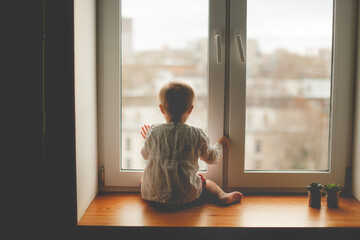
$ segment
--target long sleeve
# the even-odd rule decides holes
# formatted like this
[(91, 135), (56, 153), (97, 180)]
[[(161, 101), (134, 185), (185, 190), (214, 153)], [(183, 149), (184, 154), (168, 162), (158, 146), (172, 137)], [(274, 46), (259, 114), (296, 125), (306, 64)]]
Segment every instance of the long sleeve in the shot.
[(150, 133), (151, 132), (149, 128), (149, 131), (148, 131), (146, 136), (144, 145), (141, 150), (141, 154), (144, 159), (147, 160), (148, 160), (150, 151), (149, 147), (149, 143)]
[(223, 148), (222, 144), (218, 143), (219, 142), (215, 143), (212, 147), (209, 143), (209, 139), (208, 138), (202, 130), (201, 132), (201, 139), (202, 145), (200, 149), (200, 159), (209, 164), (214, 164), (218, 163), (222, 160), (223, 154)]
[(149, 156), (149, 150), (147, 146), (148, 145), (144, 145), (141, 150), (141, 153), (142, 157), (146, 160), (148, 160)]

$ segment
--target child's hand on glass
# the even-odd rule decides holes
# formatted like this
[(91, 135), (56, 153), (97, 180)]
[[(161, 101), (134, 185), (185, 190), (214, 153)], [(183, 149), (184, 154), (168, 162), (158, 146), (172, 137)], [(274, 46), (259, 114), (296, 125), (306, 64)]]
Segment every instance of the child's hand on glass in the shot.
[(229, 149), (230, 141), (229, 137), (225, 136), (224, 136), (217, 141), (221, 144), (222, 144), (224, 152), (225, 151), (227, 151)]
[(141, 134), (145, 140), (148, 129), (149, 131), (150, 125), (143, 125), (145, 126), (141, 127), (142, 131), (141, 130)]

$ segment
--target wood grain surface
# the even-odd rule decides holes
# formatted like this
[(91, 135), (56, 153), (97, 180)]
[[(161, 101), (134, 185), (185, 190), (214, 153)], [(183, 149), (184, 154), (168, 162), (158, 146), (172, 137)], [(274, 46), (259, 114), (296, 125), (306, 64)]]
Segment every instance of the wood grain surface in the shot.
[(240, 203), (224, 207), (211, 203), (205, 203), (180, 210), (166, 211), (153, 208), (148, 203), (141, 199), (140, 194), (136, 193), (107, 193), (102, 195), (97, 196), (91, 204), (78, 224), (80, 226), (98, 226), (147, 227), (227, 227), (250, 228), (284, 227), (305, 228), (330, 227), (360, 227), (360, 202), (352, 198), (340, 198), (340, 207), (336, 209), (331, 209), (326, 207), (326, 202), (322, 202), (321, 209), (316, 209), (308, 207), (308, 203), (307, 196), (282, 195), (276, 196), (263, 196), (253, 195), (245, 196)]

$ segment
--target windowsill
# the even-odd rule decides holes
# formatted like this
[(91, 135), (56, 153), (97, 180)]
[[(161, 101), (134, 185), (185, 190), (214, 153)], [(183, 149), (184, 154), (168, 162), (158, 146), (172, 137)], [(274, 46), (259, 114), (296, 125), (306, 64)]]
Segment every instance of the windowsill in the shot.
[(146, 202), (142, 200), (139, 193), (105, 193), (97, 196), (91, 204), (78, 224), (80, 226), (101, 226), (124, 227), (211, 227), (234, 228), (360, 228), (360, 202), (353, 198), (340, 198), (340, 207), (336, 209), (328, 209), (324, 201), (320, 210), (308, 207), (307, 196), (303, 195), (253, 195), (245, 196), (241, 203), (225, 207), (207, 203), (178, 211), (168, 212), (157, 210), (149, 206)]

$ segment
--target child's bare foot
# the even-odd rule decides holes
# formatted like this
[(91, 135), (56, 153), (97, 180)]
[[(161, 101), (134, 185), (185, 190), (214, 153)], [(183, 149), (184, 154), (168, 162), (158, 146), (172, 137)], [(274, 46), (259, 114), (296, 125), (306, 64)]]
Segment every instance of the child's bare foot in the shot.
[(229, 205), (233, 203), (238, 202), (242, 199), (243, 195), (241, 192), (234, 191), (234, 192), (229, 193), (225, 193), (218, 197), (222, 204)]

